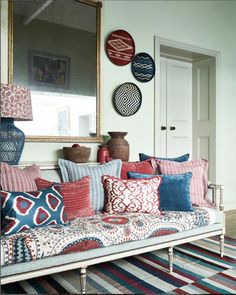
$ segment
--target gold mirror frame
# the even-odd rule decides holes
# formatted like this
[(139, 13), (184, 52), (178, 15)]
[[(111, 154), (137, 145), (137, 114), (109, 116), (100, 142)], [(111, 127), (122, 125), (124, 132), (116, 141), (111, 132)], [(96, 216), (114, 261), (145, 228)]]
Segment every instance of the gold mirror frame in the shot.
[[(34, 136), (26, 135), (26, 141), (31, 142), (102, 142), (102, 138), (100, 128), (100, 108), (101, 86), (100, 88), (101, 83), (100, 78), (101, 80), (101, 71), (100, 60), (101, 52), (100, 48), (101, 32), (101, 14), (102, 2), (94, 0), (76, 0), (79, 2), (92, 6), (96, 7), (96, 137), (86, 137), (64, 136)], [(8, 54), (8, 83), (13, 83), (13, 32), (13, 0), (9, 0), (8, 3), (8, 49), (9, 47)]]

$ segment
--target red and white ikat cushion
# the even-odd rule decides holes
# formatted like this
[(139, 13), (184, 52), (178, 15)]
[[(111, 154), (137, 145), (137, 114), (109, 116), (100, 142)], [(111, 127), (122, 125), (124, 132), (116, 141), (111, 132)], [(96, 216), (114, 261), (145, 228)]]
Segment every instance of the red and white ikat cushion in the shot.
[(160, 205), (159, 194), (158, 188), (161, 183), (161, 177), (157, 176), (150, 179), (134, 179), (124, 180), (106, 175), (105, 174), (102, 178), (104, 189), (106, 196), (105, 211), (108, 213), (137, 212), (147, 213), (158, 214), (160, 213), (159, 209)]

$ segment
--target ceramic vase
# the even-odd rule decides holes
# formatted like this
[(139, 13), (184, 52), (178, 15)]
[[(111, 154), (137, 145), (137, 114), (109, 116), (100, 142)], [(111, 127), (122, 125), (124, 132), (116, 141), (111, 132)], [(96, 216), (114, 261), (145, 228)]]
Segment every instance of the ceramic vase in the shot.
[(128, 162), (129, 160), (129, 144), (125, 138), (124, 138), (127, 134), (127, 132), (116, 132), (112, 131), (114, 132), (108, 132), (108, 133), (111, 137), (111, 138), (107, 143), (108, 148), (109, 150), (109, 154), (112, 159), (120, 159), (124, 162)]
[(97, 153), (97, 162), (101, 163), (102, 164), (103, 164), (109, 161), (109, 153), (108, 146), (104, 145), (100, 145), (98, 150)]

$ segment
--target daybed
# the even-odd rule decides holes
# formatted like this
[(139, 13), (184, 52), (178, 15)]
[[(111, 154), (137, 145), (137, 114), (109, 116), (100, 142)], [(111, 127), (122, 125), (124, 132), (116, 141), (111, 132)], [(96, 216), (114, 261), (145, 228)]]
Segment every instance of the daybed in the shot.
[[(212, 200), (214, 207), (194, 207), (194, 211), (163, 211), (159, 214), (128, 212), (110, 214), (98, 212), (94, 215), (78, 217), (72, 220), (66, 225), (49, 225), (45, 227), (38, 227), (3, 236), (1, 240), (1, 285), (17, 281), (64, 271), (79, 268), (81, 273), (81, 293), (86, 293), (86, 268), (91, 265), (139, 254), (164, 248), (168, 248), (169, 264), (169, 272), (173, 271), (173, 248), (177, 245), (212, 236), (219, 235), (221, 258), (223, 255), (224, 237), (223, 189), (222, 185), (208, 184), (208, 195)], [(58, 182), (61, 181), (60, 171), (58, 167), (49, 167), (45, 166), (41, 168), (41, 177)]]

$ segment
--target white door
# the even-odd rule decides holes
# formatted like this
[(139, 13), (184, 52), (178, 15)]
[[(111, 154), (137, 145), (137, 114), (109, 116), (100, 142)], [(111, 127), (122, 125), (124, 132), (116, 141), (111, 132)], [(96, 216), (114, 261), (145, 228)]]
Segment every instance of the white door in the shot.
[(192, 157), (192, 65), (193, 64), (163, 57), (161, 59), (161, 99), (160, 110), (161, 118), (161, 134), (160, 138), (161, 156), (168, 157), (174, 157), (189, 153)]
[(215, 165), (216, 161), (216, 103), (215, 99), (216, 95), (215, 91), (216, 87), (216, 81), (215, 58), (211, 58), (206, 60), (198, 62), (193, 64), (193, 158), (203, 158), (209, 160), (209, 178), (211, 181), (215, 181), (215, 173), (216, 169)]

